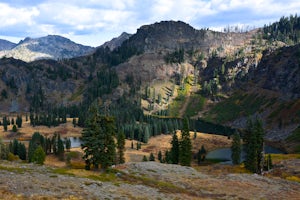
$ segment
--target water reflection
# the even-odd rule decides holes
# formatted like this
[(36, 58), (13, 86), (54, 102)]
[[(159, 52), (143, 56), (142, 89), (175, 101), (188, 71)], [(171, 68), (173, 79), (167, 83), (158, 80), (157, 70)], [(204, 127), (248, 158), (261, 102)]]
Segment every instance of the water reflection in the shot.
[[(229, 148), (222, 148), (209, 152), (208, 153), (206, 156), (207, 159), (214, 159), (226, 161), (225, 163), (232, 163), (231, 154), (231, 149)], [(265, 149), (265, 154), (280, 154), (285, 153), (280, 150), (270, 146), (266, 145), (265, 144), (264, 151)], [(243, 151), (242, 150), (241, 155), (242, 160), (246, 159), (245, 158), (245, 152)]]

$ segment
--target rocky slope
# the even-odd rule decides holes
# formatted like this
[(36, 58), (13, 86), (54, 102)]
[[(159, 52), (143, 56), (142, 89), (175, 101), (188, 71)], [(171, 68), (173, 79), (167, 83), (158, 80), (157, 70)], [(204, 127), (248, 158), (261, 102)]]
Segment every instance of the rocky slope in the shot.
[[(227, 124), (236, 128), (244, 128), (249, 117), (253, 118), (257, 117), (263, 120), (266, 131), (266, 139), (273, 141), (283, 141), (298, 127), (300, 122), (299, 91), (300, 80), (299, 61), (299, 55), (300, 49), (299, 45), (292, 46), (280, 47), (275, 49), (271, 48), (264, 51), (258, 56), (246, 56), (229, 62), (222, 58), (217, 58), (209, 59), (204, 68), (200, 69), (200, 75), (202, 83), (207, 82), (214, 84), (217, 76), (218, 78), (218, 89), (219, 93), (226, 94), (226, 98), (220, 99), (216, 96), (213, 97), (218, 99), (212, 109), (205, 114), (208, 118), (219, 123)], [(220, 73), (221, 66), (224, 66), (224, 72)], [(218, 74), (216, 77), (216, 69)]]
[(138, 29), (136, 34), (129, 38), (129, 44), (136, 47), (141, 50), (148, 52), (171, 51), (181, 48), (188, 50), (194, 49), (195, 50), (199, 50), (209, 55), (217, 48), (227, 50), (221, 53), (231, 53), (240, 47), (244, 46), (250, 43), (251, 38), (255, 33), (255, 31), (247, 33), (224, 33), (207, 30), (205, 29), (197, 30), (185, 23), (180, 21), (164, 21), (157, 23), (143, 26)]
[(265, 89), (279, 93), (282, 99), (300, 99), (300, 67), (299, 69), (300, 61), (300, 45), (294, 45), (296, 46), (284, 47), (271, 52), (265, 52), (260, 63), (256, 70), (253, 70), (251, 77), (251, 80), (261, 87)]
[(120, 171), (106, 175), (102, 175), (98, 172), (73, 171), (29, 164), (23, 164), (0, 161), (0, 198), (11, 199), (117, 199), (204, 199), (290, 199), (297, 199), (300, 194), (300, 186), (298, 183), (284, 180), (271, 178), (250, 174), (230, 174), (212, 175), (200, 172), (190, 167), (183, 167), (178, 165), (164, 164), (153, 162), (127, 163), (116, 168)]
[(84, 72), (77, 76), (77, 81), (75, 78), (77, 73), (72, 67), (60, 62), (52, 60), (46, 61), (37, 61), (30, 63), (28, 63), (10, 58), (2, 58), (0, 61), (0, 79), (1, 103), (0, 108), (1, 112), (29, 112), (29, 102), (32, 102), (34, 96), (42, 93), (43, 98), (47, 101), (43, 103), (60, 104), (65, 104), (71, 96), (78, 88), (78, 84), (82, 83), (85, 78)]
[(49, 36), (38, 38), (26, 38), (18, 43), (15, 47), (9, 50), (0, 51), (0, 57), (11, 57), (22, 60), (26, 62), (29, 62), (42, 59), (53, 59), (55, 60), (60, 59), (71, 58), (85, 55), (91, 53), (94, 49), (94, 48), (77, 44), (66, 38), (60, 36), (54, 35), (47, 35)]

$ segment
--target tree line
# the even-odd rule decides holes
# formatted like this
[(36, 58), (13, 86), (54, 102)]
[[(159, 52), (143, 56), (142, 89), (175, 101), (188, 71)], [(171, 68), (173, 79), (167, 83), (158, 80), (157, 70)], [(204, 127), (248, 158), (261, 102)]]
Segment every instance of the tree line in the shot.
[(56, 155), (60, 160), (64, 160), (64, 154), (65, 150), (70, 151), (71, 146), (71, 142), (69, 138), (63, 140), (59, 134), (55, 133), (51, 138), (45, 137), (38, 132), (35, 132), (32, 136), (29, 142), (28, 148), (27, 150), (23, 142), (19, 142), (16, 138), (7, 145), (5, 145), (0, 139), (0, 159), (4, 159), (13, 160), (18, 159), (18, 158), (22, 160), (39, 164), (43, 164), (47, 155), (52, 154)]
[(290, 45), (298, 44), (300, 40), (300, 17), (298, 17), (296, 13), (295, 15), (290, 15), (290, 17), (281, 17), (279, 21), (269, 25), (265, 25), (263, 29), (263, 38), (266, 39), (271, 42), (276, 41), (281, 41), (286, 43)]

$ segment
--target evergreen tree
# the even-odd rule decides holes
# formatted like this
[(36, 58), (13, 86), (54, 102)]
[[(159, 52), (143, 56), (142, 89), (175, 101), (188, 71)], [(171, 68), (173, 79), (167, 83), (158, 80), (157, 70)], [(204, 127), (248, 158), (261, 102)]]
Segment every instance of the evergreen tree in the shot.
[(148, 160), (146, 156), (147, 155), (144, 155), (142, 160), (143, 162), (147, 162)]
[(64, 159), (64, 145), (62, 140), (60, 136), (60, 134), (58, 134), (57, 145), (57, 155), (61, 161), (62, 160)]
[(86, 169), (89, 169), (92, 163), (96, 169), (100, 163), (102, 169), (105, 170), (110, 166), (115, 163), (116, 151), (116, 145), (114, 139), (116, 132), (115, 122), (113, 118), (106, 116), (102, 116), (99, 114), (98, 107), (93, 104), (89, 111), (90, 115), (86, 122), (86, 126), (82, 133), (82, 148), (84, 152), (84, 158), (86, 162)]
[(141, 144), (142, 143), (138, 142), (136, 144), (136, 150), (142, 149), (141, 148)]
[(12, 128), (13, 133), (14, 132), (17, 132), (17, 126), (14, 124)]
[(173, 164), (178, 164), (179, 162), (179, 143), (178, 138), (176, 132), (174, 132), (171, 143), (172, 147), (171, 148), (170, 155), (172, 163)]
[(155, 161), (155, 158), (153, 153), (150, 153), (149, 160), (150, 161)]
[(187, 118), (185, 118), (183, 122), (183, 128), (181, 134), (181, 139), (179, 143), (180, 144), (179, 159), (179, 163), (184, 166), (190, 166), (192, 159), (192, 144), (190, 139), (189, 128), (189, 123)]
[(125, 152), (125, 134), (123, 132), (119, 132), (121, 133), (118, 133), (117, 141), (118, 157), (118, 161), (120, 164), (125, 163), (124, 150)]
[(13, 155), (18, 155), (18, 150), (19, 144), (17, 139), (14, 139), (12, 145), (11, 153), (15, 154)]
[(70, 138), (66, 138), (65, 143), (67, 152), (68, 151), (69, 152), (71, 148), (71, 142)]
[(5, 117), (3, 117), (3, 123), (4, 131), (7, 131), (8, 121), (7, 123), (7, 118)]
[(46, 138), (45, 140), (46, 144), (46, 149), (45, 153), (48, 154), (50, 154), (52, 151), (52, 143), (50, 138)]
[(148, 143), (148, 142), (150, 135), (149, 127), (147, 126), (146, 125), (145, 130), (143, 140), (144, 143)]
[(22, 116), (17, 116), (16, 123), (19, 129), (20, 128), (22, 127)]
[(32, 135), (32, 137), (30, 141), (29, 140), (28, 153), (28, 160), (29, 162), (33, 162), (33, 159), (34, 153), (39, 146), (43, 149), (44, 153), (45, 151), (46, 146), (45, 144), (45, 140), (44, 135), (43, 137), (40, 133), (36, 132)]
[(35, 145), (33, 141), (31, 140), (29, 141), (28, 152), (28, 162), (33, 162), (33, 155), (35, 151), (35, 149), (38, 147), (35, 147)]
[(76, 124), (76, 117), (75, 119), (74, 117), (72, 122), (74, 127), (76, 127), (77, 122)]
[(258, 173), (260, 174), (263, 167), (262, 164), (264, 159), (263, 158), (263, 141), (264, 131), (262, 126), (262, 122), (260, 120), (256, 119), (253, 123), (252, 120), (248, 120), (247, 124), (247, 128), (246, 130), (244, 139), (246, 156), (245, 163), (245, 167), (250, 171), (254, 173)]
[(158, 160), (162, 163), (163, 161), (162, 156), (162, 152), (160, 150), (158, 153), (158, 158), (157, 156)]
[(172, 163), (171, 153), (167, 150), (166, 149), (165, 156), (165, 162), (169, 164), (173, 164)]
[(159, 92), (158, 97), (158, 104), (161, 105), (162, 101), (162, 96)]
[(27, 156), (26, 148), (24, 144), (19, 142), (18, 147), (18, 153), (17, 154), (21, 160), (26, 160)]
[(205, 160), (207, 152), (204, 146), (205, 145), (202, 145), (200, 150), (199, 150), (197, 154), (197, 158), (198, 164), (199, 164)]
[(33, 154), (32, 161), (33, 162), (37, 164), (42, 164), (40, 165), (44, 164), (44, 160), (45, 162), (46, 155), (42, 147), (40, 146), (38, 146), (34, 152)]
[(239, 133), (236, 132), (233, 136), (231, 148), (232, 155), (231, 153), (232, 163), (235, 165), (240, 164), (241, 158), (241, 144), (240, 137)]

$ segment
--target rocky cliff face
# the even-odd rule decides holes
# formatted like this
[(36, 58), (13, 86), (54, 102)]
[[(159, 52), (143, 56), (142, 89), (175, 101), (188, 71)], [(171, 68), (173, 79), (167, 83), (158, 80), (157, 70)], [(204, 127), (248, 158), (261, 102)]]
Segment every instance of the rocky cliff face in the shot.
[(263, 57), (257, 68), (253, 70), (252, 80), (260, 85), (262, 88), (276, 92), (281, 94), (282, 99), (299, 99), (300, 97), (300, 45), (295, 45), (297, 46), (285, 47), (270, 52), (268, 51), (265, 52)]
[(60, 36), (52, 35), (48, 36), (34, 39), (30, 38), (26, 38), (10, 50), (0, 51), (0, 57), (11, 57), (22, 60), (26, 62), (29, 62), (42, 59), (53, 59), (55, 60), (60, 59), (71, 58), (86, 55), (94, 50), (94, 48), (77, 44), (66, 38)]
[(211, 54), (213, 50), (220, 49), (228, 51), (233, 51), (237, 49), (250, 43), (250, 40), (255, 33), (256, 32), (242, 33), (226, 33), (216, 32), (204, 29), (200, 30), (197, 30), (185, 23), (180, 21), (164, 21), (162, 22), (143, 26), (137, 30), (137, 33), (130, 38), (129, 41), (130, 44), (135, 46), (141, 50), (148, 52), (161, 51), (171, 51), (175, 49), (183, 48), (186, 50), (201, 50), (207, 54)]

